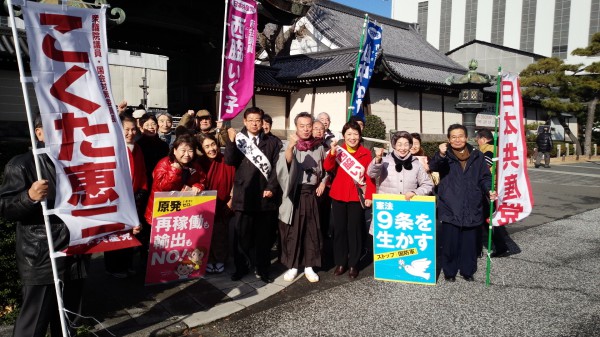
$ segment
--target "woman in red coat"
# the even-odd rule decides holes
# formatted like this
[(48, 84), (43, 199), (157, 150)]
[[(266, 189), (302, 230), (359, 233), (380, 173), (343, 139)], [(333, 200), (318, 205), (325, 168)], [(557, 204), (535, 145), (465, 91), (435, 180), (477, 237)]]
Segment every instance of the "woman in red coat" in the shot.
[(198, 160), (207, 176), (206, 187), (209, 190), (217, 190), (217, 199), (212, 237), (211, 245), (207, 267), (206, 269), (207, 273), (223, 273), (229, 252), (228, 238), (229, 236), (228, 226), (233, 213), (231, 209), (231, 199), (233, 184), (235, 173), (235, 167), (225, 163), (224, 156), (220, 151), (215, 137), (208, 134), (197, 134), (200, 143), (199, 145), (202, 155)]
[(362, 236), (362, 228), (364, 220), (364, 211), (360, 202), (358, 188), (366, 189), (364, 193), (365, 207), (370, 207), (375, 187), (373, 180), (366, 175), (366, 170), (371, 160), (371, 152), (361, 145), (362, 132), (359, 124), (351, 120), (343, 126), (342, 132), (344, 139), (344, 144), (340, 146), (333, 144), (323, 163), (325, 171), (335, 171), (335, 177), (332, 183), (330, 194), (332, 201), (334, 260), (336, 267), (334, 274), (338, 276), (343, 274), (349, 265), (349, 277), (355, 279), (358, 275), (357, 265), (360, 259)]
[(176, 191), (193, 191), (196, 195), (205, 189), (205, 185), (206, 176), (199, 164), (194, 159), (197, 147), (197, 143), (193, 137), (189, 135), (182, 135), (176, 139), (167, 157), (165, 157), (158, 162), (153, 172), (153, 182), (151, 191), (145, 213), (145, 218), (148, 224), (152, 225), (152, 217), (155, 192)]

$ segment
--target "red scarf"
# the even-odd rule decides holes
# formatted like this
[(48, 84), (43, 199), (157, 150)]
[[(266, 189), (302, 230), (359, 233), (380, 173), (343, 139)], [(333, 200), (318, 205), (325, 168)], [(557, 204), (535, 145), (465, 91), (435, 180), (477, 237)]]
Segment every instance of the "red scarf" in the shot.
[(322, 139), (311, 136), (311, 137), (305, 140), (299, 138), (296, 145), (298, 151), (307, 151), (311, 150), (320, 144), (321, 144)]

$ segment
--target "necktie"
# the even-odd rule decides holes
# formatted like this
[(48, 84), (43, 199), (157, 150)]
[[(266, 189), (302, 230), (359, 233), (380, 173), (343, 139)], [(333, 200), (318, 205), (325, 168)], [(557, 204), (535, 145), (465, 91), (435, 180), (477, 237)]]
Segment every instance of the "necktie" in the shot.
[(258, 147), (258, 139), (256, 135), (255, 137), (254, 135), (253, 140), (254, 145)]

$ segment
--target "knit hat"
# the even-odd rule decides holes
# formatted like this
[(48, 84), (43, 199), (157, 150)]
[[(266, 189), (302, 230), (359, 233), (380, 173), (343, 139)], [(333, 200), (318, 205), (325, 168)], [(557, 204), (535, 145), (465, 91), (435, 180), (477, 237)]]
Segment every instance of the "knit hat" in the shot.
[(196, 118), (204, 117), (208, 117), (211, 118), (211, 115), (209, 111), (205, 109), (201, 109), (203, 110), (199, 110), (196, 114)]
[(141, 118), (142, 116), (146, 114), (146, 111), (143, 109), (138, 109), (133, 112), (132, 116), (137, 119)]

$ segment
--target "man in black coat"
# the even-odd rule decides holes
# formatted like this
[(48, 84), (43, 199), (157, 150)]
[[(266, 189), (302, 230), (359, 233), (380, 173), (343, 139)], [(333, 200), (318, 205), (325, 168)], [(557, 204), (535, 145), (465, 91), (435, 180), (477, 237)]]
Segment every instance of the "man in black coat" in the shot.
[(474, 281), (473, 276), (477, 269), (477, 241), (478, 228), (484, 221), (486, 215), (483, 208), (484, 196), (489, 194), (492, 201), (496, 199), (496, 193), (491, 191), (491, 173), (486, 163), (484, 154), (467, 143), (467, 130), (463, 125), (453, 124), (448, 129), (448, 143), (442, 143), (429, 164), (431, 170), (440, 173), (440, 182), (438, 186), (437, 216), (442, 225), (442, 259), (441, 263), (446, 281), (454, 282), (458, 272), (466, 281)]
[(249, 272), (252, 264), (251, 249), (255, 250), (254, 264), (257, 274), (266, 284), (274, 281), (269, 277), (270, 259), (270, 251), (275, 230), (274, 226), (277, 222), (277, 211), (280, 203), (281, 195), (276, 175), (275, 168), (281, 146), (275, 137), (264, 133), (262, 127), (264, 113), (262, 109), (255, 107), (250, 107), (244, 113), (244, 127), (239, 134), (232, 128), (228, 129), (229, 138), (231, 142), (227, 143), (224, 155), (226, 163), (236, 167), (232, 197), (232, 208), (235, 213), (234, 220), (234, 259), (236, 270), (230, 279), (237, 281)]
[[(41, 168), (42, 179), (38, 181), (32, 151), (11, 159), (5, 167), (3, 183), (0, 187), (0, 216), (10, 221), (16, 221), (16, 251), (17, 265), (22, 285), (23, 303), (13, 331), (13, 336), (44, 337), (49, 325), (52, 337), (62, 336), (60, 320), (44, 220), (40, 201), (46, 199), (49, 210), (54, 207), (56, 184), (55, 168), (49, 157), (44, 154), (39, 156)], [(82, 283), (85, 276), (85, 266), (89, 261), (89, 256), (57, 257), (56, 263), (60, 280), (64, 280), (63, 295), (64, 308), (76, 313), (80, 312)], [(69, 232), (65, 224), (55, 215), (49, 216), (55, 252), (67, 248), (69, 241)], [(40, 116), (35, 119), (35, 131), (38, 141), (38, 148), (43, 147), (44, 136)]]
[(549, 131), (549, 127), (545, 126), (542, 132), (538, 135), (536, 139), (536, 143), (538, 151), (535, 163), (535, 168), (539, 168), (541, 165), (541, 159), (543, 155), (544, 157), (545, 164), (544, 167), (549, 169), (550, 159), (550, 153), (553, 146), (551, 137), (551, 133)]

